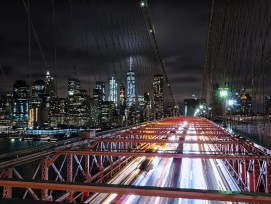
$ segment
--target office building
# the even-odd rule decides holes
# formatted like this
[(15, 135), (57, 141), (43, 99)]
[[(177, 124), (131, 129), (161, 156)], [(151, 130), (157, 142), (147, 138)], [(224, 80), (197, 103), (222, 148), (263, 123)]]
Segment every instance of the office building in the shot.
[(80, 81), (77, 79), (73, 78), (69, 78), (68, 81), (68, 96), (79, 95), (81, 91)]
[(117, 105), (117, 83), (115, 78), (114, 77), (110, 77), (109, 80), (109, 92), (108, 101), (112, 101), (115, 105), (116, 107)]
[(159, 74), (155, 74), (154, 76), (153, 87), (153, 97), (154, 113), (155, 119), (159, 119), (163, 117), (164, 100), (163, 95), (163, 75)]
[(45, 88), (45, 94), (49, 97), (55, 97), (56, 95), (56, 87), (54, 82), (53, 77), (52, 78), (49, 71), (47, 71), (45, 78), (45, 85), (44, 90)]
[(120, 106), (123, 107), (125, 106), (125, 87), (122, 83), (119, 88), (119, 94), (120, 102)]
[(0, 97), (0, 130), (5, 130), (9, 128), (11, 128), (12, 120), (12, 105), (13, 101), (12, 94), (2, 94)]
[(96, 89), (101, 90), (102, 97), (102, 101), (105, 101), (105, 82), (97, 81), (96, 84)]
[(132, 60), (130, 57), (130, 67), (128, 72), (127, 73), (127, 93), (126, 104), (127, 108), (131, 107), (131, 106), (135, 105), (136, 101), (135, 88), (135, 73), (132, 69)]
[(27, 127), (28, 123), (28, 115), (29, 95), (29, 87), (24, 80), (16, 80), (13, 86), (13, 108), (12, 112), (13, 120), (13, 127), (15, 127), (19, 129), (23, 129)]

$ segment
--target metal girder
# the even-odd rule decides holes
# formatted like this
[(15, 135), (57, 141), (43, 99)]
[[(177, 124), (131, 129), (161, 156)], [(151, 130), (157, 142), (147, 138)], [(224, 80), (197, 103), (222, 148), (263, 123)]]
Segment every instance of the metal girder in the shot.
[(94, 142), (112, 142), (116, 143), (120, 142), (131, 143), (170, 143), (181, 144), (185, 143), (190, 144), (221, 144), (225, 145), (230, 144), (242, 144), (245, 142), (237, 141), (225, 141), (207, 140), (186, 140), (177, 140), (159, 139), (112, 139), (102, 138), (104, 139), (99, 139)]
[(180, 133), (155, 133), (139, 132), (123, 132), (118, 134), (121, 136), (139, 136), (143, 135), (150, 136), (165, 136), (170, 135), (168, 136), (175, 135), (176, 137), (180, 137), (199, 136), (204, 136), (213, 137), (211, 136), (220, 137), (233, 137), (230, 134), (224, 133), (222, 130), (221, 133), (215, 133), (211, 134), (209, 133), (205, 134), (201, 133), (192, 134)]
[(259, 155), (245, 154), (247, 155), (239, 154), (225, 154), (221, 153), (213, 154), (201, 154), (200, 152), (192, 154), (190, 153), (178, 154), (180, 153), (159, 153), (139, 152), (119, 152), (111, 151), (113, 152), (105, 151), (83, 151), (65, 150), (67, 151), (62, 151), (58, 153), (65, 155), (68, 154), (81, 155), (85, 155), (106, 156), (122, 156), (141, 157), (145, 156), (147, 157), (151, 157), (172, 158), (188, 158), (195, 159), (193, 158), (210, 159), (245, 159), (252, 160), (250, 159), (261, 160), (271, 160), (271, 155)]
[[(12, 196), (12, 188), (11, 186), (7, 186), (3, 185), (3, 198), (11, 198)], [(6, 170), (6, 177), (10, 179), (11, 177), (12, 179), (12, 172), (13, 170), (14, 169), (10, 168)]]
[[(114, 175), (115, 171), (119, 170), (127, 163), (128, 159), (132, 159), (138, 157), (153, 157), (176, 158), (223, 159), (225, 164), (237, 181), (240, 188), (244, 191), (259, 191), (267, 193), (271, 192), (271, 186), (270, 182), (271, 178), (271, 155), (267, 155), (260, 151), (254, 146), (244, 140), (239, 139), (221, 128), (204, 119), (197, 119), (190, 121), (195, 134), (191, 134), (185, 127), (183, 133), (178, 132), (176, 128), (181, 120), (170, 119), (172, 122), (160, 122), (160, 124), (151, 123), (151, 125), (137, 128), (131, 128), (121, 132), (111, 131), (111, 134), (101, 134), (93, 139), (77, 142), (78, 144), (71, 143), (64, 146), (42, 152), (27, 155), (5, 162), (0, 163), (0, 169), (27, 163), (39, 159), (43, 159), (41, 173), (42, 182), (38, 182), (28, 181), (22, 181), (6, 180), (13, 183), (5, 184), (5, 180), (0, 181), (0, 185), (4, 186), (8, 190), (20, 186), (28, 191), (34, 188), (41, 189), (41, 198), (44, 200), (53, 200), (49, 190), (61, 190), (67, 194), (61, 195), (58, 200), (74, 201), (78, 195), (75, 191), (82, 192), (100, 192), (126, 194), (133, 194), (145, 196), (176, 197), (195, 199), (217, 200), (251, 202), (270, 203), (271, 199), (270, 194), (249, 194), (226, 192), (212, 191), (206, 190), (178, 189), (154, 187), (145, 187), (106, 185), (102, 186), (89, 184), (88, 182), (103, 182)], [(144, 152), (143, 148), (137, 149), (133, 149), (135, 143), (139, 143), (143, 146), (152, 143), (176, 143), (181, 144), (185, 143), (192, 144), (213, 144), (215, 150), (209, 151), (189, 151), (180, 154), (174, 150), (169, 150), (162, 153), (156, 153)], [(156, 139), (164, 136), (190, 137), (193, 136), (199, 139), (203, 137), (210, 140), (193, 140), (194, 141), (180, 140), (173, 141), (166, 139)], [(66, 161), (66, 174), (61, 175), (61, 171), (62, 167), (58, 168), (55, 166), (62, 158), (64, 154), (70, 158)], [(80, 183), (70, 183), (76, 181), (78, 171), (81, 172), (85, 180)], [(57, 177), (55, 182), (53, 182), (52, 175), (48, 173), (52, 168)], [(100, 171), (93, 176), (91, 170), (96, 166)], [(81, 145), (83, 149), (65, 150), (65, 148), (72, 148)], [(64, 181), (63, 176), (67, 176), (67, 183), (56, 181), (60, 179)], [(113, 161), (112, 156), (118, 156), (118, 161)], [(111, 163), (108, 166), (102, 167), (107, 162)], [(227, 139), (227, 141), (219, 141), (220, 138)], [(91, 144), (95, 151), (92, 151)], [(128, 148), (132, 150), (127, 152)], [(11, 197), (11, 194), (5, 197)]]
[(146, 196), (180, 198), (194, 199), (209, 200), (230, 201), (239, 202), (257, 202), (265, 204), (269, 204), (271, 200), (271, 194), (250, 193), (234, 192), (224, 191), (208, 190), (184, 189), (176, 188), (154, 187), (149, 187), (126, 185), (100, 184), (73, 183), (65, 182), (50, 182), (46, 181), (42, 182), (24, 181), (5, 180), (1, 180), (0, 185), (3, 186), (22, 188), (26, 187), (37, 189), (46, 189), (67, 191), (84, 192), (92, 192), (107, 193), (118, 192), (118, 194), (131, 194), (135, 195)]
[(3, 162), (0, 163), (0, 170), (9, 168), (10, 167), (19, 166), (17, 165), (26, 164), (32, 162), (45, 157), (50, 155), (54, 151), (49, 150), (45, 150), (47, 151), (32, 154), (25, 156), (24, 156), (14, 159)]
[[(47, 181), (48, 179), (48, 160), (49, 159), (45, 158), (42, 163), (42, 173), (41, 178), (43, 181)], [(42, 200), (47, 200), (48, 198), (48, 188), (43, 188), (41, 194), (41, 196)]]

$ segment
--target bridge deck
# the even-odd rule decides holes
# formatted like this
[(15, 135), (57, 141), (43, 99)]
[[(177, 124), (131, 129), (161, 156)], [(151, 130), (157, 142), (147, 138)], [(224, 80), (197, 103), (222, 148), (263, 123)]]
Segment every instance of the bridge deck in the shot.
[[(0, 155), (0, 185), (4, 189), (3, 198), (14, 198), (12, 192), (17, 188), (26, 189), (20, 200), (28, 195), (34, 199), (57, 201), (68, 201), (73, 202), (79, 199), (90, 199), (89, 192), (105, 193), (132, 194), (143, 196), (151, 196), (228, 201), (243, 202), (251, 202), (255, 200), (266, 204), (271, 198), (270, 173), (271, 165), (271, 154), (258, 148), (252, 142), (234, 135), (206, 119), (194, 117), (178, 117), (143, 124), (97, 134), (96, 137), (72, 139), (41, 147)], [(135, 163), (128, 173), (124, 169), (140, 158), (159, 158), (164, 165), (160, 167), (165, 169), (169, 165), (173, 165), (174, 176), (182, 174), (181, 167), (176, 168), (176, 164), (182, 165), (186, 162), (201, 160), (206, 169), (211, 163), (222, 162), (239, 185), (241, 192), (223, 190), (219, 191), (204, 189), (193, 189), (173, 186), (169, 187), (154, 186), (150, 187), (129, 185), (130, 183), (123, 182), (117, 177), (127, 180), (134, 180), (128, 177), (138, 171), (142, 174), (146, 169), (139, 170), (140, 163)], [(30, 163), (38, 166), (33, 170), (31, 178), (23, 169)], [(150, 151), (146, 151), (153, 146), (169, 146), (165, 149)], [(51, 190), (56, 190), (64, 193), (59, 195), (51, 194)], [(175, 159), (175, 164), (167, 164), (168, 159)], [(108, 182), (113, 179), (120, 180), (114, 185)], [(187, 147), (197, 147), (198, 149), (187, 149)], [(191, 177), (191, 173), (184, 177)], [(173, 181), (179, 179), (172, 177)]]

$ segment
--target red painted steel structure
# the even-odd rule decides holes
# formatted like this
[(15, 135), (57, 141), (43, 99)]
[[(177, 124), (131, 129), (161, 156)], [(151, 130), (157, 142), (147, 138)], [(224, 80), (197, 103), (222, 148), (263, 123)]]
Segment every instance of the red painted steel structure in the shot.
[(132, 192), (134, 196), (135, 195), (148, 196), (154, 196), (176, 198), (185, 198), (192, 199), (211, 200), (229, 201), (244, 202), (251, 202), (255, 203), (255, 200), (262, 204), (269, 204), (271, 199), (270, 195), (265, 195), (253, 193), (245, 193), (227, 192), (227, 194), (213, 190), (204, 190), (186, 189), (182, 190), (174, 188), (147, 187), (126, 186), (103, 184), (99, 185), (91, 184), (79, 184), (74, 183), (48, 182), (40, 182), (18, 181), (3, 181), (4, 185), (9, 186), (23, 188), (24, 186), (28, 186), (32, 188), (48, 189), (61, 190), (65, 189), (71, 191), (78, 191), (95, 192), (106, 193), (117, 192), (120, 194), (128, 194)]
[[(0, 179), (1, 177), (0, 185), (3, 186), (3, 198), (13, 198), (12, 192), (14, 187), (20, 187), (25, 189), (24, 194), (19, 198), (26, 199), (42, 200), (62, 202), (63, 201), (81, 201), (88, 197), (92, 191), (86, 189), (82, 187), (81, 190), (72, 190), (72, 188), (58, 187), (57, 190), (61, 190), (61, 193), (55, 191), (54, 185), (44, 187), (35, 180), (49, 181), (57, 183), (62, 182), (75, 183), (79, 182), (86, 183), (105, 183), (135, 158), (145, 156), (154, 156), (180, 158), (222, 159), (222, 160), (240, 187), (245, 192), (262, 192), (268, 195), (271, 193), (271, 153), (257, 147), (252, 143), (242, 138), (235, 136), (219, 126), (203, 118), (191, 117), (178, 117), (144, 124), (124, 130), (108, 133), (99, 137), (86, 139), (73, 145), (67, 145), (61, 148), (57, 148), (34, 154), (27, 155), (22, 157), (0, 163)], [(155, 143), (159, 144), (172, 143), (177, 143), (181, 144), (186, 143), (211, 144), (214, 150), (207, 152), (199, 152), (200, 154), (193, 152), (179, 153), (175, 151), (166, 151), (163, 153), (147, 153), (143, 151), (150, 145)], [(184, 122), (185, 120), (196, 128), (194, 133), (178, 132), (179, 124)], [(194, 141), (176, 140), (178, 141), (167, 140), (173, 135), (178, 138), (193, 136), (202, 137), (198, 141)], [(35, 160), (36, 168), (32, 168), (30, 172), (20, 171), (22, 167), (28, 168), (28, 161)], [(228, 196), (227, 199), (234, 201), (238, 200), (243, 201), (241, 195), (237, 194), (233, 197)], [(23, 182), (30, 179), (35, 185), (24, 187)], [(214, 200), (214, 197), (205, 192), (205, 199)], [(223, 195), (217, 196), (218, 200), (223, 200)], [(107, 192), (106, 187), (98, 192)], [(263, 196), (262, 200), (271, 198)], [(20, 181), (9, 181), (12, 178)], [(250, 194), (251, 198), (256, 194)], [(258, 199), (262, 195), (257, 195)], [(195, 195), (195, 199), (199, 198)]]

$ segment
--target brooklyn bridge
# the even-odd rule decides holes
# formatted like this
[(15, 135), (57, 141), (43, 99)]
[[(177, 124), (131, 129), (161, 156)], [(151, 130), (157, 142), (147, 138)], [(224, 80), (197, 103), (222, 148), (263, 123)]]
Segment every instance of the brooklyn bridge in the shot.
[[(67, 44), (66, 50), (58, 49), (58, 41), (63, 36), (74, 38), (62, 28), (61, 10), (57, 1), (49, 1), (47, 6), (52, 13), (53, 56), (48, 57), (46, 45), (41, 38), (42, 34), (36, 31), (39, 25), (33, 16), (36, 11), (31, 10), (32, 1), (23, 0), (21, 5), (25, 16), (28, 31), (29, 81), (32, 86), (29, 90), (25, 81), (15, 80), (12, 97), (1, 97), (1, 107), (11, 101), (10, 119), (1, 116), (6, 125), (10, 122), (14, 130), (23, 132), (30, 137), (40, 138), (55, 134), (66, 134), (54, 142), (47, 142), (40, 145), (0, 154), (0, 185), (2, 190), (1, 203), (40, 203), (44, 201), (56, 203), (175, 203), (271, 203), (271, 77), (270, 61), (271, 49), (270, 27), (271, 21), (271, 2), (267, 0), (258, 1), (250, 0), (213, 0), (210, 5), (210, 11), (204, 63), (200, 96), (185, 100), (181, 109), (172, 86), (171, 79), (167, 73), (167, 65), (163, 59), (150, 13), (151, 8), (146, 1), (127, 0), (123, 1), (69, 1), (65, 7), (69, 12), (69, 24), (74, 32), (79, 33), (81, 43), (85, 49), (83, 53), (78, 52), (76, 39)], [(57, 82), (47, 71), (44, 82), (36, 80), (33, 84), (34, 68), (37, 64), (35, 49), (39, 52), (46, 69), (57, 70), (64, 77), (66, 70), (61, 65), (59, 58), (63, 51), (70, 54), (73, 76), (68, 79), (68, 95), (66, 99), (58, 97)], [(78, 65), (86, 57), (90, 67), (84, 76), (79, 76)], [(83, 90), (80, 85), (80, 78), (94, 88), (92, 97), (89, 90)], [(76, 21), (76, 14), (84, 15), (84, 21)], [(100, 80), (103, 76), (108, 79), (108, 87)], [(0, 62), (1, 71), (4, 76), (5, 68)], [(5, 76), (6, 84), (10, 83)]]

